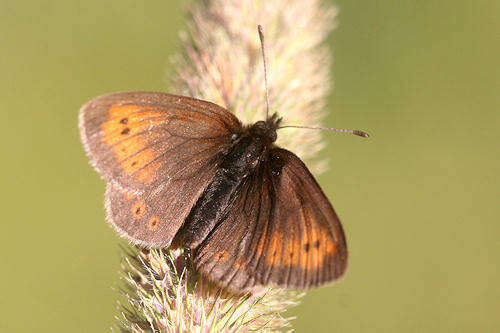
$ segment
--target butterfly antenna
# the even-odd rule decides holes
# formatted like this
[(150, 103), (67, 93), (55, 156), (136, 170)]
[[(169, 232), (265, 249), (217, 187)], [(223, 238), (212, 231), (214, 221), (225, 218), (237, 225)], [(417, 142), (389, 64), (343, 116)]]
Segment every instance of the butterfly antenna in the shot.
[(263, 60), (264, 72), (265, 89), (266, 109), (266, 119), (270, 118), (269, 117), (269, 100), (268, 89), (267, 68), (267, 63), (265, 49), (264, 34), (262, 25), (258, 25), (258, 30), (261, 46)]
[(289, 126), (284, 126), (278, 127), (278, 129), (287, 128), (302, 128), (306, 129), (323, 130), (328, 130), (338, 132), (354, 134), (355, 135), (366, 138), (369, 138), (370, 136), (369, 134), (361, 130), (342, 129), (338, 128), (315, 127), (311, 126), (303, 126), (287, 125)]

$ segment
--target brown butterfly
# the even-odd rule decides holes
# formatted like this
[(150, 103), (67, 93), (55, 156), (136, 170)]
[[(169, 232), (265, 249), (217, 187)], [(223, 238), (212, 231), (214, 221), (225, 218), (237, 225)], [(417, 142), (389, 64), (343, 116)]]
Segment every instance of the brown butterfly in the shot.
[[(107, 181), (106, 206), (108, 220), (121, 235), (135, 244), (147, 247), (169, 247), (172, 243), (193, 250), (193, 260), (198, 270), (206, 277), (223, 287), (239, 292), (266, 285), (301, 289), (318, 286), (339, 279), (346, 271), (348, 255), (344, 232), (335, 211), (316, 181), (305, 165), (296, 155), (275, 145), (281, 119), (275, 114), (246, 127), (230, 112), (216, 104), (187, 97), (155, 92), (121, 92), (95, 98), (81, 108), (79, 118), (81, 137), (92, 164)], [(366, 136), (364, 132), (354, 131), (356, 135)]]

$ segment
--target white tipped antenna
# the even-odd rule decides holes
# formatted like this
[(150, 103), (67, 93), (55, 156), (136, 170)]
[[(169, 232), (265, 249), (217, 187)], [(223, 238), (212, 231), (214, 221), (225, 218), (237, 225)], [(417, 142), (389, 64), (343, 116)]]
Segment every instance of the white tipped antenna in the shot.
[[(258, 30), (261, 46), (263, 60), (264, 72), (265, 88), (266, 110), (266, 119), (269, 119), (269, 99), (268, 88), (267, 67), (267, 63), (265, 43), (264, 36), (263, 27), (260, 25), (258, 25)], [(366, 138), (368, 138), (371, 136), (369, 134), (361, 130), (357, 130), (334, 128), (317, 127), (307, 126), (302, 126), (289, 125), (285, 126), (281, 126), (276, 129), (289, 128), (298, 128), (320, 130), (328, 130), (338, 132), (354, 134), (355, 135)]]
[(315, 127), (311, 126), (304, 126), (286, 125), (288, 126), (284, 126), (278, 127), (278, 129), (287, 128), (302, 128), (306, 129), (323, 130), (328, 130), (338, 132), (354, 134), (355, 135), (366, 138), (369, 138), (370, 136), (369, 134), (361, 130), (342, 129), (338, 128)]
[(261, 44), (262, 55), (263, 59), (264, 72), (265, 88), (266, 109), (266, 119), (270, 118), (269, 117), (269, 100), (268, 89), (267, 68), (267, 63), (265, 49), (264, 34), (262, 25), (258, 25), (258, 31)]

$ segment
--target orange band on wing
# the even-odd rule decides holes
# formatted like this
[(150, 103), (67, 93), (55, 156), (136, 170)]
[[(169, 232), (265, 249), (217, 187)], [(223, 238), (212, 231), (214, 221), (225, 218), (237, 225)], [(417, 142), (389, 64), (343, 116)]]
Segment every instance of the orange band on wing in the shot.
[(119, 103), (112, 106), (108, 111), (109, 115), (108, 120), (102, 124), (102, 142), (111, 147), (120, 166), (128, 175), (132, 175), (138, 180), (145, 183), (151, 182), (156, 171), (160, 168), (160, 163), (152, 162), (156, 156), (154, 148), (147, 148), (149, 143), (145, 140), (146, 135), (141, 135), (142, 132), (153, 126), (165, 123), (165, 119), (160, 117), (160, 112), (155, 111), (148, 107), (135, 105), (119, 105)]
[(336, 250), (336, 246), (334, 242), (326, 236), (321, 237), (326, 231), (315, 228), (310, 228), (311, 235), (310, 239), (304, 238), (300, 240), (297, 234), (289, 235), (285, 241), (282, 233), (275, 232), (271, 237), (268, 247), (266, 249), (262, 238), (257, 249), (258, 256), (264, 252), (267, 253), (266, 257), (266, 264), (270, 266), (281, 265), (285, 266), (292, 265), (298, 265), (304, 269), (315, 269), (321, 265), (328, 256), (334, 254)]

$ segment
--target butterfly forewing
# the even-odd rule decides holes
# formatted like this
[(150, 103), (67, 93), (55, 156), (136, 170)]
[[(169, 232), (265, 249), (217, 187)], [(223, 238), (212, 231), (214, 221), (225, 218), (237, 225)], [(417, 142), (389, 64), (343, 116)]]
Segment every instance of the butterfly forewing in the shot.
[(231, 144), (231, 134), (241, 131), (241, 124), (235, 116), (223, 108), (211, 103), (181, 96), (150, 92), (123, 92), (98, 97), (81, 107), (79, 121), (81, 137), (92, 163), (105, 179), (131, 192), (140, 193), (158, 186), (172, 179), (185, 177), (186, 164), (192, 166), (195, 159), (195, 171), (207, 165)]
[[(262, 275), (263, 280), (277, 281), (280, 285), (284, 275), (288, 274), (287, 284), (305, 288), (314, 287), (338, 279), (346, 272), (348, 256), (345, 235), (338, 217), (329, 201), (314, 178), (305, 165), (295, 154), (283, 149), (273, 149), (268, 175), (273, 180), (273, 187), (277, 193), (284, 193), (277, 197), (275, 210), (273, 216), (278, 225), (278, 235), (274, 233), (270, 234), (266, 254), (272, 258), (273, 265), (276, 269), (268, 269), (268, 275)], [(280, 274), (279, 269), (286, 269)], [(272, 262), (269, 258), (265, 262)], [(286, 273), (287, 267), (290, 272)]]
[(344, 233), (337, 216), (328, 200), (313, 177), (300, 159), (290, 152), (282, 149), (272, 149), (268, 159), (256, 171), (243, 182), (234, 205), (225, 218), (201, 245), (196, 254), (195, 261), (199, 270), (210, 279), (227, 288), (238, 291), (251, 289), (256, 286), (269, 284), (281, 287), (298, 288), (307, 288), (321, 285), (340, 278), (344, 274), (347, 264), (347, 250)]
[(101, 96), (87, 103), (80, 111), (80, 128), (82, 140), (94, 166), (108, 182), (106, 194), (106, 206), (108, 219), (121, 235), (134, 242), (149, 247), (169, 246), (173, 238), (199, 196), (212, 180), (220, 160), (230, 147), (232, 135), (241, 131), (241, 125), (237, 118), (226, 110), (214, 104), (190, 98), (159, 93), (141, 92), (126, 92)]

